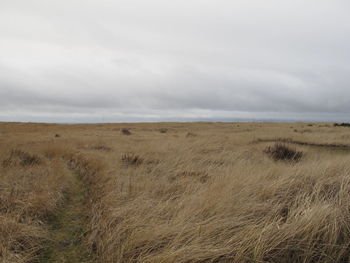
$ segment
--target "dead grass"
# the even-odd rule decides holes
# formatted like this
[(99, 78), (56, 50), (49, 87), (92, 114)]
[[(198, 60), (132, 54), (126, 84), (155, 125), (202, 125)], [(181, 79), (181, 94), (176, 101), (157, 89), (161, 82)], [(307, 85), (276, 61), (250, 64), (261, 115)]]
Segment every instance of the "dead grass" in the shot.
[(8, 158), (4, 159), (2, 163), (4, 167), (8, 167), (13, 165), (28, 166), (39, 165), (41, 161), (40, 157), (34, 154), (31, 154), (22, 150), (16, 149), (12, 149), (9, 154)]
[(90, 148), (93, 150), (101, 151), (105, 151), (108, 152), (112, 150), (112, 148), (107, 146), (103, 144), (95, 144), (97, 145), (92, 145)]
[[(2, 135), (0, 157), (1, 163), (10, 158), (9, 165), (0, 166), (0, 262), (32, 262), (40, 250), (41, 242), (47, 235), (47, 218), (59, 208), (67, 187), (66, 166), (78, 172), (83, 181), (89, 198), (85, 205), (89, 228), (86, 234), (86, 241), (95, 262), (143, 262), (147, 263), (174, 262), (228, 262), (321, 263), (348, 262), (350, 258), (350, 168), (349, 155), (327, 146), (332, 145), (350, 145), (346, 130), (324, 124), (295, 123), (291, 129), (290, 124), (270, 123), (237, 123), (168, 123), (163, 124), (128, 124), (129, 129), (138, 130), (129, 137), (114, 134), (116, 130), (123, 130), (123, 124), (83, 125), (1, 124), (0, 129)], [(304, 153), (303, 160), (292, 165), (265, 157), (264, 149), (277, 138), (290, 138), (283, 142), (288, 149), (281, 151), (270, 145), (269, 155), (278, 154), (278, 159), (293, 159), (300, 150)], [(307, 125), (313, 132), (295, 133), (293, 129), (302, 130)], [(40, 159), (38, 163), (25, 161), (23, 166), (21, 159), (30, 160), (34, 156)], [(158, 130), (166, 126), (172, 133), (162, 133)], [(55, 133), (63, 134), (59, 141), (51, 137)], [(291, 151), (293, 142), (297, 142), (298, 150)], [(12, 153), (11, 149), (18, 149), (25, 154)], [(189, 130), (196, 136), (186, 136)]]
[(133, 153), (122, 154), (121, 159), (122, 163), (127, 166), (137, 166), (143, 163), (143, 158), (140, 157), (140, 156)]
[[(10, 152), (10, 156), (3, 160), (4, 167), (0, 168), (0, 262), (31, 262), (35, 259), (43, 239), (48, 238), (48, 234), (43, 223), (55, 210), (62, 200), (62, 194), (65, 188), (65, 181), (63, 177), (63, 164), (58, 160), (47, 161), (43, 162), (37, 155), (33, 155), (21, 150), (14, 150)], [(4, 155), (8, 153), (7, 150)]]
[(197, 136), (195, 133), (191, 132), (187, 132), (186, 135), (186, 137), (193, 137)]

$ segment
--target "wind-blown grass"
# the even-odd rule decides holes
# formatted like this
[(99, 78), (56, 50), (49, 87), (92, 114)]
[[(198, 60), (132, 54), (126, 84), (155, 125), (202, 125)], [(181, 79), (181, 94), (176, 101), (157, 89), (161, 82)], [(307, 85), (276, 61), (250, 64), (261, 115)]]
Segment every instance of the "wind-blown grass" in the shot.
[[(0, 189), (0, 256), (4, 262), (31, 262), (40, 251), (41, 241), (48, 235), (46, 218), (51, 214), (59, 211), (67, 188), (66, 168), (78, 172), (87, 193), (86, 208), (88, 229), (82, 242), (86, 242), (95, 262), (234, 262), (315, 263), (348, 262), (350, 258), (350, 167), (349, 156), (346, 152), (342, 153), (329, 145), (350, 145), (350, 138), (345, 129), (324, 125), (260, 123), (241, 123), (237, 126), (229, 123), (165, 123), (161, 124), (128, 124), (133, 133), (130, 137), (114, 131), (123, 129), (122, 124), (90, 125), (36, 125), (1, 124), (0, 131), (8, 137), (0, 141), (4, 150), (0, 152), (1, 162), (9, 158), (11, 149), (18, 149), (40, 159), (40, 163), (23, 166), (15, 155), (9, 165), (1, 166)], [(300, 162), (277, 162), (263, 152), (276, 138), (290, 138), (294, 143), (298, 151), (305, 153)], [(294, 129), (302, 130), (307, 125), (311, 132), (295, 134)], [(56, 132), (62, 136), (57, 140), (52, 138)], [(167, 133), (161, 133), (159, 129), (167, 129)], [(197, 136), (186, 136), (189, 131)]]

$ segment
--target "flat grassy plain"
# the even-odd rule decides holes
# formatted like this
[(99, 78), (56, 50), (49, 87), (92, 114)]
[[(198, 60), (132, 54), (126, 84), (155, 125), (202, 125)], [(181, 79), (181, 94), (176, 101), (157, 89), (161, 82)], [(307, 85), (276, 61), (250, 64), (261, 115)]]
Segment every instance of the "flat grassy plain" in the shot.
[[(279, 263), (350, 262), (350, 127), (335, 126), (331, 123), (172, 123), (71, 125), (16, 123), (0, 123), (0, 263), (55, 262), (127, 262), (145, 262), (149, 263), (174, 262), (226, 262), (249, 263), (272, 262)], [(266, 154), (266, 148), (274, 146), (275, 142), (280, 142), (303, 153), (299, 161), (277, 161)]]

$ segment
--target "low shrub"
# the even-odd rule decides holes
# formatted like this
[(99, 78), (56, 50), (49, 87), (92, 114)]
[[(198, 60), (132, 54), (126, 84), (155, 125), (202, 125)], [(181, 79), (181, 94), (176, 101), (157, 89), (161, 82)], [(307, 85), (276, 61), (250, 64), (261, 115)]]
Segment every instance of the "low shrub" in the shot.
[(160, 128), (159, 131), (161, 133), (167, 133), (168, 129), (164, 128)]
[(131, 134), (130, 130), (126, 128), (122, 128), (121, 131), (122, 134), (125, 135), (131, 135)]
[(267, 154), (272, 158), (277, 161), (279, 160), (288, 161), (299, 161), (302, 157), (303, 156), (303, 152), (302, 151), (298, 151), (287, 146), (286, 144), (282, 143), (276, 143), (275, 145), (271, 147), (271, 146), (268, 147), (263, 151)]

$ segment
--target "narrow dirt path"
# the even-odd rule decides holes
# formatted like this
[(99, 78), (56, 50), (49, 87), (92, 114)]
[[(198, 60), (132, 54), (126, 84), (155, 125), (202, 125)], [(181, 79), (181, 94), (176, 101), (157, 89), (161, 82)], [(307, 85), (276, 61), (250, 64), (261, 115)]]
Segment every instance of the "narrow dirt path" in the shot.
[(38, 263), (48, 263), (52, 262), (59, 263), (77, 263), (90, 262), (90, 257), (87, 248), (82, 241), (83, 237), (86, 232), (86, 227), (88, 219), (87, 211), (85, 202), (87, 193), (84, 185), (78, 174), (74, 172), (70, 172), (67, 176), (69, 185), (65, 197), (65, 203), (60, 207), (55, 215), (49, 220), (50, 240), (44, 244), (44, 250), (39, 259)]

